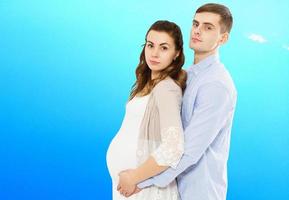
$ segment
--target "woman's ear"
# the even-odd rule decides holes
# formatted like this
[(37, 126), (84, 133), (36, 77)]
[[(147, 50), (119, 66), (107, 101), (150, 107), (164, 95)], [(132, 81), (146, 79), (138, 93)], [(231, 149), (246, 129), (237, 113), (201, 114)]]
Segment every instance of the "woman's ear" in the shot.
[(177, 52), (173, 60), (177, 60), (175, 59), (179, 56), (180, 52), (181, 51), (177, 51)]

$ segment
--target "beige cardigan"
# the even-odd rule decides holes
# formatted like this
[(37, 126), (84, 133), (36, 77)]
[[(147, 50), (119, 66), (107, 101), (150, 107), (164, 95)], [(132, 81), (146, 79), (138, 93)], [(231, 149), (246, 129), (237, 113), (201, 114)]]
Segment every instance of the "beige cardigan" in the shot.
[(162, 166), (170, 166), (175, 168), (179, 162), (184, 151), (184, 138), (180, 112), (181, 111), (182, 93), (181, 88), (170, 78), (160, 81), (153, 89), (150, 94), (146, 109), (141, 125), (138, 139), (137, 156), (138, 165), (142, 164), (143, 162), (147, 160), (149, 156), (153, 156), (157, 163)]

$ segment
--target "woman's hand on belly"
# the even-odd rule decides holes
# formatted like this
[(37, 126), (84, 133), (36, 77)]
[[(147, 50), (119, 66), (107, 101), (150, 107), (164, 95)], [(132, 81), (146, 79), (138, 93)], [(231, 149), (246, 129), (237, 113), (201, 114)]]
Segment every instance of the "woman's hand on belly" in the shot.
[(127, 169), (129, 170), (121, 171), (119, 174), (119, 183), (117, 189), (123, 196), (127, 197), (131, 196), (131, 195), (139, 192), (141, 190), (135, 185), (137, 184), (133, 179), (131, 172), (134, 170), (130, 169)]

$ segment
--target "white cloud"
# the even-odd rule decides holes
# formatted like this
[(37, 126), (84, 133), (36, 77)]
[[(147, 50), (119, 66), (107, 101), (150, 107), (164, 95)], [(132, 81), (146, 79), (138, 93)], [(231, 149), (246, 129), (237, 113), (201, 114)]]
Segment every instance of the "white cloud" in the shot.
[(287, 45), (283, 45), (283, 48), (289, 51), (289, 46)]
[(260, 43), (264, 43), (268, 41), (261, 35), (255, 34), (253, 33), (249, 35), (248, 38), (253, 41), (256, 42)]

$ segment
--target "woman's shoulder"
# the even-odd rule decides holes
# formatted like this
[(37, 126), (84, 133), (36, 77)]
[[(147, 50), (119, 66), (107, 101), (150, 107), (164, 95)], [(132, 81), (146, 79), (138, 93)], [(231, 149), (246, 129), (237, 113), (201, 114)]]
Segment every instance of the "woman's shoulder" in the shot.
[(177, 93), (181, 93), (182, 91), (181, 87), (171, 78), (169, 77), (165, 78), (167, 79), (162, 80), (158, 83), (157, 84), (154, 89), (153, 91), (156, 92), (174, 91)]

